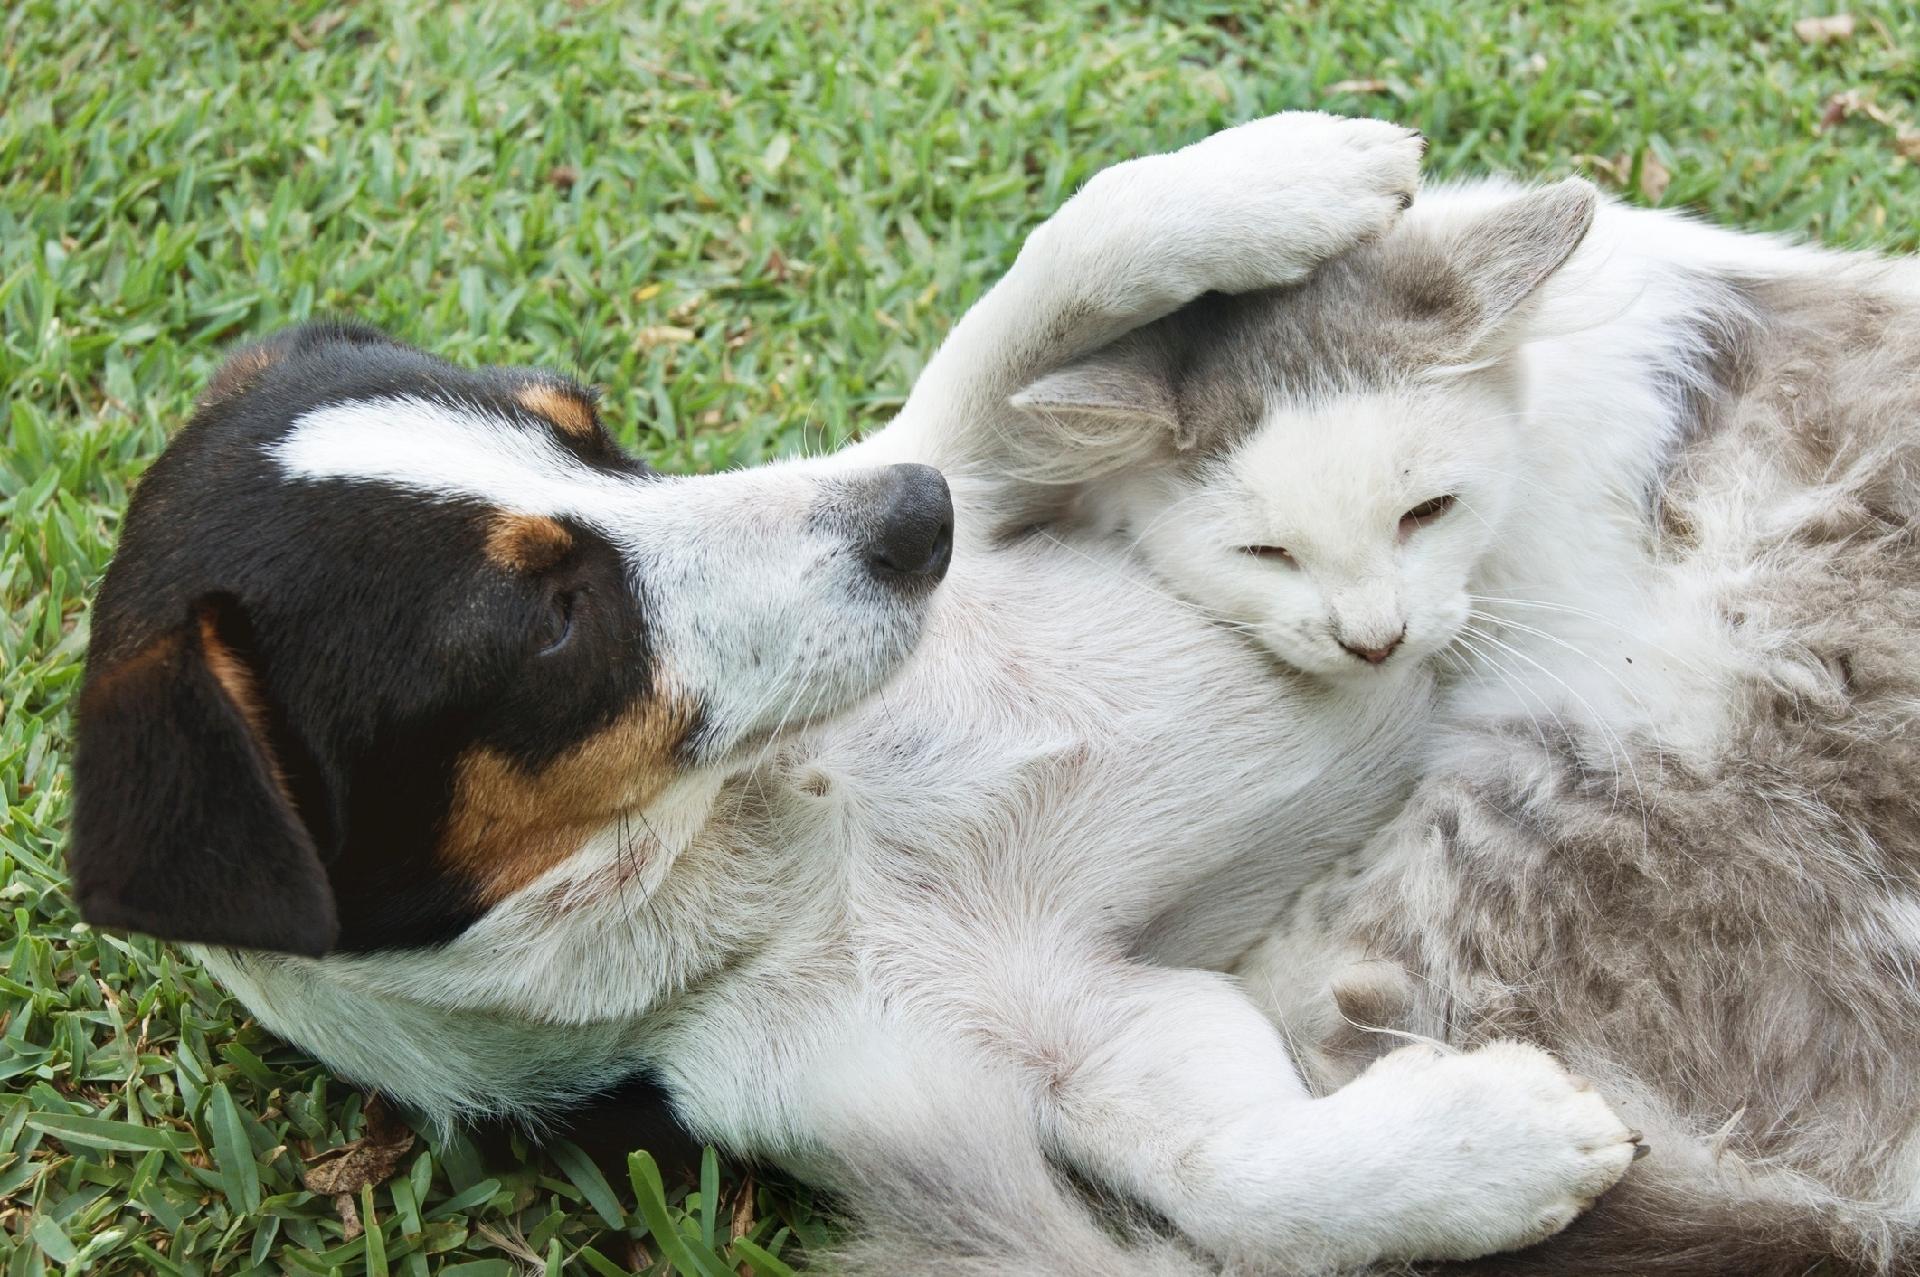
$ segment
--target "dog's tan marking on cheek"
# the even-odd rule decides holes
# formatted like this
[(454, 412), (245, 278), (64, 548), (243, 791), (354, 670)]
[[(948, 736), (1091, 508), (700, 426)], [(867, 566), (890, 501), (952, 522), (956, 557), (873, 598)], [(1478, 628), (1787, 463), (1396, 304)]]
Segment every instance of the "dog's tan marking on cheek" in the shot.
[(618, 818), (651, 802), (678, 773), (677, 750), (697, 718), (691, 706), (670, 697), (647, 699), (543, 769), (529, 772), (493, 750), (480, 749), (467, 753), (456, 766), (453, 795), (439, 850), (440, 862), (477, 885), (481, 902), (489, 907), (523, 888), (579, 850), (588, 838)]
[(572, 548), (572, 536), (564, 526), (546, 516), (504, 513), (495, 517), (488, 525), (485, 549), (486, 556), (494, 565), (510, 572), (529, 573), (544, 570), (560, 560)]
[(550, 422), (566, 434), (588, 439), (598, 432), (598, 420), (592, 404), (578, 396), (553, 385), (534, 383), (522, 387), (515, 392), (515, 399), (528, 411)]

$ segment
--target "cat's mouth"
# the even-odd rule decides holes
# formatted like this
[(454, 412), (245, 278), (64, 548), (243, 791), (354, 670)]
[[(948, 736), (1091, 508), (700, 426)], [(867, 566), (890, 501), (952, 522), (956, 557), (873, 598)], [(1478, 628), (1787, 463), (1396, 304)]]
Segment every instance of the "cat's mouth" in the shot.
[(1388, 639), (1364, 638), (1359, 639), (1343, 638), (1336, 640), (1341, 649), (1354, 659), (1370, 666), (1380, 667), (1393, 658), (1395, 653), (1403, 648), (1406, 637), (1406, 629), (1403, 624), (1398, 632)]
[(1313, 666), (1304, 671), (1334, 682), (1357, 685), (1396, 680), (1428, 662), (1435, 649), (1405, 628), (1385, 639), (1334, 638), (1324, 651), (1316, 652)]

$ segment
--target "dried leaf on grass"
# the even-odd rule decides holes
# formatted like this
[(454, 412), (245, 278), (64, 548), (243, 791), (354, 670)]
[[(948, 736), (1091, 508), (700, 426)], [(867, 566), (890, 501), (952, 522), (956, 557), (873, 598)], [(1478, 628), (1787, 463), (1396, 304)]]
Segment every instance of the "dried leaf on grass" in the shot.
[(416, 1136), (377, 1096), (369, 1100), (363, 1111), (363, 1135), (358, 1139), (320, 1152), (308, 1159), (302, 1182), (309, 1191), (335, 1197), (356, 1195), (363, 1187), (380, 1185), (393, 1175), (403, 1157), (413, 1148)]
[(1610, 157), (1587, 154), (1577, 157), (1593, 174), (1615, 187), (1625, 187), (1630, 180), (1632, 168), (1632, 156), (1627, 154)]
[(1858, 88), (1834, 93), (1824, 102), (1817, 128), (1823, 134), (1856, 115), (1893, 131), (1892, 145), (1896, 153), (1909, 160), (1920, 160), (1920, 130), (1900, 113), (1882, 106)]
[(1864, 117), (1884, 126), (1895, 127), (1898, 122), (1895, 116), (1858, 89), (1849, 89), (1832, 95), (1824, 103), (1818, 127), (1824, 131), (1856, 115)]
[(746, 1235), (751, 1231), (757, 1214), (756, 1201), (757, 1185), (752, 1173), (744, 1173), (735, 1194), (735, 1200), (732, 1214), (730, 1236), (737, 1237)]
[(633, 349), (637, 351), (649, 350), (664, 345), (677, 345), (692, 341), (696, 335), (692, 329), (673, 325), (650, 325), (637, 330), (632, 343)]
[(1855, 31), (1856, 21), (1851, 12), (1823, 16), (1810, 16), (1796, 20), (1793, 24), (1794, 33), (1802, 42), (1811, 45), (1819, 45), (1842, 42), (1851, 39)]
[(334, 1206), (343, 1224), (343, 1241), (350, 1242), (362, 1235), (364, 1227), (359, 1215), (354, 1197), (349, 1194), (339, 1194), (333, 1198)]
[(1652, 150), (1648, 149), (1642, 153), (1639, 186), (1640, 193), (1649, 204), (1658, 204), (1671, 183), (1671, 173)]
[[(1645, 201), (1651, 204), (1658, 204), (1671, 184), (1672, 173), (1650, 147), (1640, 151), (1638, 191)], [(1635, 168), (1635, 156), (1630, 152), (1610, 157), (1589, 154), (1576, 157), (1598, 178), (1618, 189), (1626, 189), (1631, 185)]]

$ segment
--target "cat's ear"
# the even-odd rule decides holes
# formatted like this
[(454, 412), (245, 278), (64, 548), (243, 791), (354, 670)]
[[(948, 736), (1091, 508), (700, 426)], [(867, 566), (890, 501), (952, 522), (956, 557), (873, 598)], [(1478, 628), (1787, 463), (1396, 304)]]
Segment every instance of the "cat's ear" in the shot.
[(1565, 264), (1589, 231), (1598, 207), (1596, 188), (1584, 180), (1571, 178), (1504, 203), (1480, 216), (1450, 237), (1446, 252), (1453, 274), (1465, 292), (1466, 354), (1473, 357), (1491, 354), (1518, 338), (1515, 322), (1530, 299)]
[(1168, 352), (1159, 344), (1134, 335), (1122, 339), (1036, 379), (1011, 397), (1012, 406), (1078, 426), (1146, 426), (1178, 438), (1179, 417)]

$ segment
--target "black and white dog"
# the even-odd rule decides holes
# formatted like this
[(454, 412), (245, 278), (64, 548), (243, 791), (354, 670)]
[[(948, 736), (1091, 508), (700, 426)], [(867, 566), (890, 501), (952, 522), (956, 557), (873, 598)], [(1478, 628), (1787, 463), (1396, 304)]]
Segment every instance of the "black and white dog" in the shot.
[[(187, 941), (263, 1022), (339, 1070), (447, 1122), (500, 1114), (536, 1118), (646, 1070), (694, 1133), (837, 1190), (863, 1224), (849, 1262), (891, 1272), (1296, 1271), (1487, 1254), (1551, 1235), (1626, 1170), (1633, 1137), (1593, 1091), (1532, 1048), (1401, 1049), (1332, 1097), (1309, 1098), (1276, 1031), (1219, 971), (1265, 934), (1288, 896), (1375, 830), (1401, 796), (1427, 702), (1419, 680), (1352, 694), (1288, 680), (1236, 637), (1162, 595), (1121, 548), (1064, 533), (998, 534), (1033, 495), (1007, 446), (1017, 390), (1034, 377), (1202, 294), (1282, 284), (1391, 225), (1414, 191), (1421, 141), (1382, 123), (1289, 114), (1103, 173), (1030, 239), (1012, 272), (959, 325), (890, 429), (839, 456), (700, 478), (657, 476), (610, 444), (587, 393), (546, 373), (460, 370), (362, 328), (306, 327), (236, 355), (140, 488), (98, 605), (79, 721), (73, 871), (86, 918)], [(1177, 1236), (1122, 1237), (1085, 1209), (1062, 1169), (1166, 1220)]]

